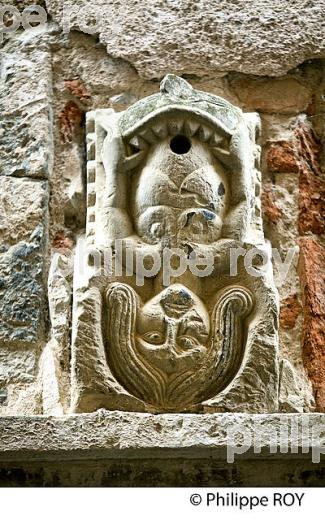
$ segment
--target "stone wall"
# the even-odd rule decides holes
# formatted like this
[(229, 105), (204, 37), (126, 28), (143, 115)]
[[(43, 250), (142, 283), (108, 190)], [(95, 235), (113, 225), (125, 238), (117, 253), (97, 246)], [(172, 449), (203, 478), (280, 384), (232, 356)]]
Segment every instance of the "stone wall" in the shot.
[[(0, 5), (14, 4), (21, 12), (29, 4), (40, 4), (47, 10), (48, 24), (4, 35), (1, 52), (0, 85), (0, 415), (66, 414), (69, 409), (71, 321), (73, 276), (63, 276), (60, 270), (71, 262), (77, 238), (85, 229), (86, 207), (86, 182), (85, 113), (98, 108), (112, 108), (119, 112), (140, 99), (158, 91), (161, 80), (166, 73), (180, 74), (195, 88), (220, 96), (243, 110), (257, 112), (261, 118), (263, 220), (265, 235), (283, 259), (292, 253), (292, 264), (284, 281), (275, 276), (280, 298), (280, 369), (279, 412), (325, 412), (325, 249), (324, 100), (325, 78), (324, 0), (271, 1), (267, 8), (258, 0), (244, 2), (171, 0), (167, 2), (118, 1), (100, 0), (91, 3), (84, 1), (11, 2), (1, 0)], [(97, 7), (101, 15), (98, 29), (85, 31)]]

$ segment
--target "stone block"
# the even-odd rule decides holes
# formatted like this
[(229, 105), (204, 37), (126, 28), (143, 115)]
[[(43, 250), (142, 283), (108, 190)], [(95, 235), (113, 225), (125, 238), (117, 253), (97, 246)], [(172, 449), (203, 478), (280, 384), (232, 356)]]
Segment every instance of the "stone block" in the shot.
[[(248, 74), (278, 76), (285, 73), (305, 60), (325, 56), (325, 46), (321, 21), (324, 7), (323, 0), (317, 0), (310, 4), (302, 0), (287, 3), (284, 8), (283, 0), (273, 0), (272, 4), (266, 4), (257, 0), (249, 0), (244, 3), (221, 0), (216, 4), (210, 0), (185, 2), (175, 1), (161, 3), (138, 0), (131, 1), (97, 0), (90, 3), (86, 0), (69, 0), (62, 4), (61, 0), (46, 0), (47, 10), (54, 20), (67, 30), (77, 30), (99, 35), (100, 41), (106, 44), (109, 55), (122, 59), (133, 65), (141, 76), (150, 79), (163, 77), (166, 73), (205, 75), (211, 75), (219, 72), (236, 71)], [(91, 20), (95, 21), (96, 28), (90, 24)]]
[(4, 342), (28, 344), (39, 342), (44, 333), (45, 305), (45, 289), (46, 285), (45, 272), (45, 258), (47, 243), (47, 219), (48, 187), (46, 181), (36, 182), (25, 179), (9, 178), (1, 177), (0, 181), (2, 202), (0, 213), (2, 218), (0, 232), (1, 242), (0, 265), (0, 341)]
[(239, 76), (235, 76), (230, 82), (230, 86), (246, 110), (254, 110), (265, 113), (286, 114), (297, 114), (305, 110), (310, 100), (311, 92), (293, 77), (289, 77), (278, 79), (269, 78), (265, 79), (254, 78), (246, 78)]
[(53, 157), (52, 128), (52, 110), (51, 69), (50, 54), (44, 30), (39, 33), (31, 31), (18, 32), (5, 43), (2, 53), (1, 60), (0, 91), (1, 91), (0, 104), (1, 117), (0, 126), (0, 175), (20, 177), (39, 178), (43, 179), (48, 177), (52, 167)]

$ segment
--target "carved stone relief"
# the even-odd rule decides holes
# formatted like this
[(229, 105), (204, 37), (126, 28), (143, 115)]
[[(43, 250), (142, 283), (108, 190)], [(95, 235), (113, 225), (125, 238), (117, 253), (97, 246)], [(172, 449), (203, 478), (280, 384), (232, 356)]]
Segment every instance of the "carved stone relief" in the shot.
[(245, 114), (221, 98), (195, 90), (183, 79), (168, 74), (162, 82), (159, 93), (144, 99), (119, 114), (107, 109), (90, 112), (87, 119), (88, 159), (87, 237), (80, 239), (76, 257), (73, 320), (72, 369), (72, 412), (92, 411), (101, 408), (158, 412), (177, 411), (209, 412), (221, 411), (273, 412), (277, 410), (278, 396), (277, 327), (278, 307), (271, 262), (259, 261), (271, 256), (263, 235), (260, 204), (259, 147), (255, 141), (259, 131), (259, 119), (255, 114)]

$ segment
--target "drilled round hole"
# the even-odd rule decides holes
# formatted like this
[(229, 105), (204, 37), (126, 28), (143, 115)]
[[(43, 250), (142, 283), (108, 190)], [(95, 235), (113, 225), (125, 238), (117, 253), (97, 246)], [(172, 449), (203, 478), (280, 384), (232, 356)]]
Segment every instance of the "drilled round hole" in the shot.
[(191, 143), (189, 139), (186, 136), (182, 135), (177, 135), (171, 139), (170, 143), (170, 147), (172, 151), (176, 154), (185, 154), (189, 151), (191, 147)]

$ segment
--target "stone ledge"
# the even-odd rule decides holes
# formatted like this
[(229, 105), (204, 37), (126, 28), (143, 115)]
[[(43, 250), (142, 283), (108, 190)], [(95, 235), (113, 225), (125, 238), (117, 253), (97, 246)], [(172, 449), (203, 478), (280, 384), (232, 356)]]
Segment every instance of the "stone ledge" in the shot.
[[(311, 453), (301, 453), (301, 448), (306, 446), (311, 449), (321, 445), (325, 453), (325, 414), (260, 414), (256, 415), (242, 414), (166, 414), (158, 415), (100, 410), (96, 413), (72, 415), (61, 417), (40, 416), (20, 417), (0, 417), (0, 461), (31, 461), (35, 460), (52, 461), (116, 459), (130, 460), (153, 459), (196, 459), (211, 458), (226, 461), (227, 445), (229, 441), (227, 434), (228, 429), (235, 428), (239, 437), (238, 444), (242, 442), (240, 433), (244, 434), (249, 442), (251, 438), (260, 439), (261, 453), (254, 453), (251, 448), (240, 455), (240, 459), (264, 458), (301, 459), (311, 458)], [(292, 453), (289, 446), (288, 453), (280, 453), (280, 438), (282, 447), (290, 439), (291, 444), (297, 448), (298, 453)], [(277, 453), (270, 454), (270, 443), (278, 448)]]

